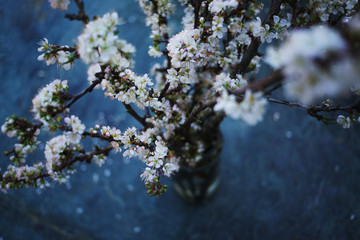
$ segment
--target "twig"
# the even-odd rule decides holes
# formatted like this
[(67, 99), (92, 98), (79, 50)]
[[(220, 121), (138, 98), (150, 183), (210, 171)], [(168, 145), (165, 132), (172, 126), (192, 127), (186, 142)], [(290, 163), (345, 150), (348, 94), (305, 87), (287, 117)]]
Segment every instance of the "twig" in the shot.
[[(108, 155), (109, 153), (113, 148), (111, 145), (103, 148), (97, 148), (94, 150), (86, 154), (73, 155), (72, 158), (67, 161), (60, 166), (54, 169), (55, 172), (59, 172), (79, 161), (90, 161), (94, 156), (95, 155), (99, 155), (101, 154)], [(0, 176), (0, 180), (2, 181), (6, 181), (6, 183), (11, 183), (9, 182), (16, 183), (22, 182), (26, 184), (33, 182), (34, 184), (38, 179), (42, 179), (46, 177), (50, 177), (50, 174), (46, 172), (43, 172), (38, 175), (27, 178), (19, 178), (21, 179), (15, 178), (4, 178), (1, 174)]]
[(77, 20), (81, 21), (85, 24), (87, 24), (89, 22), (89, 18), (86, 14), (84, 8), (84, 2), (79, 0), (75, 0), (76, 5), (78, 8), (79, 9), (78, 14), (66, 14), (65, 17), (66, 18), (70, 20), (70, 21)]
[(65, 51), (72, 52), (76, 52), (76, 48), (72, 47), (68, 47), (55, 45), (52, 45), (53, 50), (50, 51), (50, 53), (57, 53), (59, 51)]
[(359, 100), (352, 105), (346, 106), (341, 106), (329, 107), (322, 105), (305, 105), (297, 102), (293, 102), (282, 100), (270, 98), (267, 98), (268, 101), (271, 102), (285, 105), (291, 107), (297, 107), (305, 109), (310, 116), (314, 117), (318, 120), (321, 121), (325, 119), (322, 115), (319, 115), (320, 112), (330, 112), (343, 111), (348, 113), (351, 114), (356, 110), (356, 111), (360, 111), (360, 100)]
[(267, 87), (275, 83), (281, 82), (283, 80), (283, 76), (280, 70), (276, 70), (278, 71), (275, 71), (271, 74), (264, 78), (260, 80), (247, 85), (239, 89), (234, 91), (230, 91), (230, 93), (235, 95), (239, 96), (243, 95), (246, 91), (248, 89), (250, 89), (254, 91), (263, 91)]
[(145, 119), (139, 116), (132, 107), (128, 104), (123, 103), (123, 104), (127, 110), (128, 113), (133, 117), (146, 128), (149, 127), (149, 123), (146, 122)]
[(297, 102), (293, 102), (271, 98), (267, 98), (268, 101), (271, 102), (286, 105), (290, 107), (297, 107), (302, 108), (308, 111), (323, 112), (329, 112), (342, 111), (346, 112), (351, 113), (355, 110), (360, 110), (360, 100), (355, 103), (355, 104), (347, 106), (341, 106), (329, 107), (322, 105), (305, 105)]
[(99, 79), (95, 80), (94, 80), (90, 86), (82, 92), (77, 95), (73, 96), (72, 100), (67, 104), (63, 107), (57, 112), (55, 113), (57, 114), (63, 111), (68, 108), (73, 104), (79, 99), (86, 94), (92, 92), (92, 90), (102, 81)]

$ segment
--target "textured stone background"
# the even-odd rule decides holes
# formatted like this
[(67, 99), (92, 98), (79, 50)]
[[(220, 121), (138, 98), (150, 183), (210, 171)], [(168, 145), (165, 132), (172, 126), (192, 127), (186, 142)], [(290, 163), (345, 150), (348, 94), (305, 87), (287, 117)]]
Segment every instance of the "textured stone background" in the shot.
[[(77, 165), (78, 173), (72, 176), (68, 185), (55, 185), (43, 192), (29, 188), (0, 195), (0, 239), (218, 239), (360, 239), (360, 162), (359, 127), (347, 131), (335, 126), (326, 126), (308, 117), (302, 110), (271, 105), (262, 123), (255, 127), (249, 127), (239, 121), (226, 119), (221, 126), (224, 136), (223, 160), (221, 169), (222, 179), (221, 186), (216, 196), (204, 205), (188, 205), (182, 202), (171, 189), (161, 198), (149, 198), (139, 178), (140, 170), (145, 166), (135, 159), (127, 160), (118, 155), (112, 155), (105, 166), (101, 168), (91, 165)], [(13, 114), (30, 117), (31, 100), (39, 87), (43, 86), (55, 78), (68, 79), (73, 92), (78, 92), (87, 84), (84, 65), (79, 61), (71, 72), (66, 72), (37, 61), (37, 42), (46, 36), (52, 44), (72, 44), (81, 30), (81, 23), (72, 23), (63, 18), (64, 13), (57, 10), (51, 11), (46, 0), (1, 0), (0, 5), (0, 74), (2, 86), (0, 90), (0, 121)], [(86, 9), (90, 16), (101, 15), (110, 10), (116, 10), (129, 24), (120, 27), (121, 36), (137, 46), (136, 71), (144, 74), (151, 66), (151, 59), (145, 54), (149, 41), (145, 39), (149, 31), (144, 25), (144, 17), (133, 0), (105, 1), (86, 1)], [(116, 103), (104, 99), (102, 92), (95, 92), (78, 102), (72, 111), (80, 116), (88, 126), (93, 126), (95, 122), (124, 127), (135, 124)], [(2, 135), (0, 139), (0, 149), (8, 149), (12, 140)], [(3, 169), (7, 166), (8, 160), (2, 156), (0, 165)], [(273, 114), (280, 113), (280, 120), (274, 121)], [(44, 159), (41, 152), (32, 159)], [(69, 10), (76, 11), (73, 2)]]

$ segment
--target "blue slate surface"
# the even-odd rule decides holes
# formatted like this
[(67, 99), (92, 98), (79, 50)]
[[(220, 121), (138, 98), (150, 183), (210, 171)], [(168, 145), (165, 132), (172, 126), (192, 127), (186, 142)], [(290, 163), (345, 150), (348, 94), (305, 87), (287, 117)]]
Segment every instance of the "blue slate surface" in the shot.
[[(42, 192), (31, 188), (0, 194), (0, 239), (6, 240), (13, 239), (360, 239), (360, 163), (359, 126), (350, 131), (341, 129), (337, 126), (326, 126), (306, 116), (304, 111), (284, 106), (272, 105), (268, 108), (264, 121), (255, 127), (248, 127), (242, 122), (226, 119), (221, 126), (224, 137), (223, 161), (221, 166), (222, 182), (217, 195), (208, 202), (201, 205), (187, 205), (178, 198), (172, 188), (161, 198), (149, 198), (139, 178), (140, 171), (145, 165), (134, 159), (128, 160), (119, 155), (112, 155), (105, 166), (99, 168), (93, 165), (77, 165), (78, 173), (72, 176), (68, 185), (55, 185)], [(68, 79), (73, 92), (79, 91), (87, 84), (85, 66), (79, 61), (71, 72), (66, 72), (37, 61), (37, 42), (46, 36), (51, 43), (66, 44), (73, 42), (81, 30), (81, 23), (73, 23), (63, 18), (64, 13), (57, 10), (51, 11), (46, 0), (1, 0), (0, 5), (0, 73), (2, 86), (0, 90), (0, 121), (12, 114), (30, 117), (31, 100), (39, 87), (43, 86), (55, 78)], [(121, 36), (137, 46), (136, 71), (145, 74), (151, 66), (151, 59), (145, 54), (149, 41), (146, 37), (149, 31), (144, 25), (144, 17), (134, 0), (117, 1), (86, 1), (86, 9), (90, 16), (97, 14), (101, 15), (110, 10), (116, 10), (129, 24), (120, 27)], [(104, 99), (103, 93), (96, 91), (82, 100), (71, 110), (82, 118), (88, 127), (95, 122), (124, 127), (134, 124), (119, 105)], [(12, 141), (3, 135), (0, 139), (0, 149), (6, 150)], [(7, 166), (8, 160), (2, 156), (0, 163), (2, 169)], [(274, 122), (273, 113), (280, 113), (280, 119)], [(44, 156), (40, 153), (33, 158), (41, 160)], [(73, 2), (70, 9), (76, 12)]]

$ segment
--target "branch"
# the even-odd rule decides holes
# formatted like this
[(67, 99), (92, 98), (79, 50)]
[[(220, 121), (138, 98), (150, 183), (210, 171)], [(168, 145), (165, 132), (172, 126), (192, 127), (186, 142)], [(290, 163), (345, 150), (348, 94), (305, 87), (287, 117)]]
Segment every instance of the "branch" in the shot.
[(200, 8), (202, 1), (203, 0), (194, 0), (192, 6), (193, 4), (194, 10), (194, 29), (197, 29), (199, 25), (200, 21), (199, 22), (200, 15), (199, 17)]
[(271, 102), (285, 105), (291, 107), (297, 107), (305, 109), (309, 115), (318, 119), (318, 120), (322, 120), (325, 118), (317, 113), (324, 112), (332, 112), (341, 111), (346, 112), (350, 114), (352, 114), (354, 110), (359, 111), (360, 113), (360, 100), (359, 100), (353, 104), (348, 106), (341, 106), (329, 107), (322, 105), (305, 105), (297, 102), (293, 102), (282, 100), (275, 99), (271, 98), (267, 98), (268, 101)]
[(161, 99), (165, 96), (168, 89), (170, 85), (170, 82), (167, 81), (164, 87), (161, 92), (158, 100), (161, 101)]
[(82, 136), (90, 136), (92, 138), (98, 138), (105, 141), (109, 142), (114, 141), (113, 137), (109, 136), (111, 137), (107, 137), (101, 134), (97, 133), (93, 133), (85, 131), (86, 132), (83, 132)]
[(85, 24), (87, 24), (89, 22), (89, 18), (86, 14), (84, 8), (84, 2), (79, 0), (75, 0), (76, 5), (78, 8), (79, 9), (78, 14), (66, 14), (65, 17), (66, 18), (70, 20), (70, 21), (77, 20), (81, 21)]
[[(240, 63), (236, 65), (231, 74), (233, 77), (237, 74), (243, 74), (246, 72), (249, 65), (254, 56), (256, 56), (258, 52), (258, 47), (259, 47), (261, 43), (259, 38), (256, 38), (252, 40), (250, 45), (249, 46), (245, 51), (242, 57), (242, 59)], [(262, 21), (262, 25), (268, 24), (270, 21), (273, 15), (275, 15), (280, 11), (280, 7), (282, 3), (284, 0), (273, 0), (271, 4), (271, 6), (263, 22)]]
[(149, 127), (149, 122), (148, 124), (145, 120), (145, 118), (140, 117), (130, 105), (128, 104), (123, 103), (123, 104), (126, 108), (128, 113), (133, 117), (146, 128)]
[[(89, 136), (92, 138), (98, 138), (105, 141), (110, 142), (114, 141), (113, 137), (107, 137), (99, 133), (93, 133), (85, 131), (80, 135), (84, 137)], [(66, 132), (71, 132), (72, 130), (73, 129), (69, 126), (63, 125), (59, 125), (58, 129), (59, 129)]]
[(50, 54), (57, 53), (59, 51), (65, 51), (72, 52), (76, 52), (76, 48), (72, 47), (68, 47), (55, 45), (50, 46), (54, 49), (50, 51)]
[(94, 80), (91, 85), (82, 92), (74, 96), (73, 97), (71, 101), (67, 104), (61, 108), (60, 107), (59, 111), (55, 113), (57, 114), (63, 111), (68, 108), (75, 103), (75, 102), (86, 94), (92, 92), (95, 87), (102, 82), (101, 81), (100, 79), (96, 79), (98, 80)]
[(267, 87), (275, 83), (281, 82), (283, 80), (283, 76), (280, 70), (276, 70), (271, 74), (264, 78), (260, 80), (247, 85), (239, 89), (234, 91), (230, 91), (230, 93), (236, 95), (236, 96), (240, 96), (244, 94), (245, 93), (247, 89), (251, 89), (253, 91), (262, 91), (266, 89), (266, 87)]
[[(111, 145), (103, 148), (98, 148), (86, 154), (80, 154), (76, 156), (74, 156), (65, 163), (55, 169), (53, 169), (57, 172), (59, 172), (69, 167), (75, 163), (79, 161), (84, 161), (89, 162), (94, 156), (95, 155), (99, 155), (101, 154), (108, 155), (113, 148)], [(38, 179), (42, 179), (46, 177), (50, 177), (49, 173), (45, 172), (43, 172), (38, 175), (33, 176), (25, 178), (17, 179), (19, 178), (10, 178), (4, 177), (0, 174), (0, 181), (5, 181), (5, 183), (2, 182), (1, 185), (4, 185), (8, 183), (19, 183), (28, 184), (35, 183)]]

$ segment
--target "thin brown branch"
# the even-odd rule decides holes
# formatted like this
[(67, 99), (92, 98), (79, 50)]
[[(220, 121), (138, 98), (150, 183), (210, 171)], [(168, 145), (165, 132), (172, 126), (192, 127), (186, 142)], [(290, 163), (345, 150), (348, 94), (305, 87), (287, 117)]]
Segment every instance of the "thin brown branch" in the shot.
[(101, 81), (100, 79), (96, 79), (98, 80), (94, 80), (90, 86), (80, 93), (74, 96), (73, 97), (71, 101), (60, 109), (59, 110), (57, 113), (57, 114), (63, 111), (68, 108), (75, 103), (75, 102), (88, 93), (92, 92), (95, 87), (102, 82)]
[(333, 112), (342, 111), (351, 114), (355, 111), (356, 111), (360, 112), (360, 100), (351, 105), (345, 106), (336, 106), (332, 107), (323, 105), (305, 105), (297, 102), (293, 102), (282, 100), (271, 98), (267, 98), (268, 101), (273, 103), (282, 104), (291, 107), (296, 107), (304, 109), (310, 116), (314, 117), (318, 120), (321, 121), (325, 119), (323, 116), (318, 113), (323, 112)]
[(161, 92), (159, 97), (159, 101), (161, 101), (162, 98), (165, 97), (167, 91), (170, 85), (170, 82), (167, 81), (165, 84), (165, 85)]
[(54, 49), (49, 52), (52, 53), (56, 53), (60, 51), (76, 52), (76, 48), (72, 47), (61, 46), (55, 45), (50, 46)]
[(82, 136), (90, 136), (92, 138), (98, 138), (105, 141), (110, 142), (115, 140), (111, 137), (107, 137), (101, 134), (97, 133), (93, 133), (85, 131), (86, 132), (83, 132)]
[[(99, 133), (95, 133), (84, 131), (82, 134), (83, 137), (90, 136), (88, 137), (94, 138), (98, 138), (105, 141), (109, 142), (114, 141), (113, 137), (107, 137)], [(63, 125), (59, 125), (58, 129), (67, 132), (71, 132), (72, 130), (73, 129), (69, 126)]]
[(145, 118), (139, 116), (136, 112), (131, 106), (131, 105), (123, 103), (123, 104), (127, 110), (128, 113), (133, 117), (146, 128), (149, 127), (149, 122), (148, 124), (145, 120)]
[(340, 106), (328, 107), (324, 105), (307, 105), (296, 102), (286, 101), (287, 100), (282, 100), (271, 98), (267, 98), (268, 101), (271, 102), (286, 105), (290, 107), (297, 107), (302, 108), (308, 111), (321, 112), (328, 112), (343, 111), (348, 113), (352, 113), (355, 110), (359, 111), (360, 109), (360, 100), (351, 105), (345, 106)]
[(201, 3), (202, 3), (202, 0), (195, 0), (193, 1), (194, 15), (194, 29), (197, 29), (200, 23), (200, 15), (199, 15)]
[(239, 89), (234, 91), (230, 91), (230, 93), (235, 95), (239, 96), (243, 95), (246, 91), (247, 89), (251, 89), (253, 91), (262, 91), (273, 84), (281, 82), (283, 80), (283, 76), (280, 70), (276, 70), (278, 71), (275, 71), (271, 74), (264, 78), (260, 80), (247, 85)]
[(76, 14), (66, 14), (65, 17), (71, 21), (76, 20), (81, 21), (85, 24), (87, 24), (89, 22), (89, 18), (85, 12), (84, 6), (84, 2), (79, 0), (75, 0), (75, 3), (78, 9), (78, 13)]

